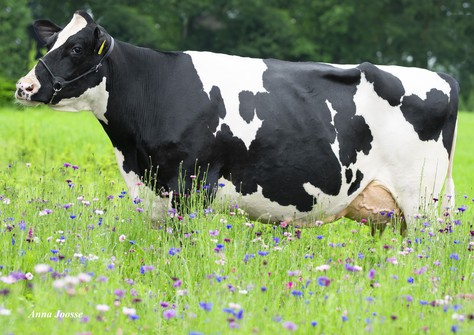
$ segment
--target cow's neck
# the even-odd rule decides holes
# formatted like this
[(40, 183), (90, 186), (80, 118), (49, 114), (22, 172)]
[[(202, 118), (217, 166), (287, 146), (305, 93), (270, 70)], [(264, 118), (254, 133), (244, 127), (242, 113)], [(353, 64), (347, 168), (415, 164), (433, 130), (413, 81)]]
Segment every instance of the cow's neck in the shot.
[[(176, 162), (168, 162), (165, 157), (160, 154), (169, 143), (175, 143), (183, 137), (179, 136), (186, 130), (179, 126), (180, 120), (179, 114), (174, 115), (173, 100), (177, 98), (173, 93), (177, 91), (170, 87), (171, 80), (183, 82), (184, 78), (174, 78), (172, 73), (177, 55), (164, 53), (137, 47), (117, 41), (116, 46), (106, 65), (106, 86), (108, 94), (106, 109), (99, 107), (93, 111), (107, 133), (116, 151), (119, 164), (123, 171), (122, 175), (131, 174), (145, 179), (152, 169), (158, 168), (163, 172), (163, 166), (173, 166)], [(169, 184), (167, 178), (162, 178), (162, 186)]]

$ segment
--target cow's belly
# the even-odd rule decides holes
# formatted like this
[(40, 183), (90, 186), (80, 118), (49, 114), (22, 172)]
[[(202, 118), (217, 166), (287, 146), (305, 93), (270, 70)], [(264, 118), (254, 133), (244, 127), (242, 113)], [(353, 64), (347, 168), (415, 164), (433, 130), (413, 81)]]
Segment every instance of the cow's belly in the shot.
[(315, 204), (311, 212), (301, 212), (293, 205), (282, 205), (265, 197), (262, 192), (262, 188), (259, 186), (257, 192), (247, 195), (243, 195), (237, 192), (235, 187), (228, 179), (222, 178), (218, 182), (224, 186), (219, 188), (217, 195), (218, 200), (234, 202), (248, 214), (250, 219), (256, 220), (266, 223), (276, 223), (284, 221), (290, 223), (300, 226), (310, 227), (333, 221), (342, 215), (340, 214), (352, 201), (357, 195), (357, 193), (350, 197), (346, 196), (330, 196), (320, 192), (315, 187), (306, 187), (308, 193), (313, 195), (318, 194), (315, 197)]

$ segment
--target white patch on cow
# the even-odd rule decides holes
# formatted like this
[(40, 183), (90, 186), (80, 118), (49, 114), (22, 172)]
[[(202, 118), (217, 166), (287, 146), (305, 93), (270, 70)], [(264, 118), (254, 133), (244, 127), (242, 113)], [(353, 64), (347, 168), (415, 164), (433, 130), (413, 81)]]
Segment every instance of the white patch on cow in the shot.
[(258, 186), (257, 191), (251, 194), (243, 195), (236, 191), (236, 189), (232, 182), (222, 177), (218, 180), (220, 184), (225, 186), (219, 188), (216, 196), (216, 200), (225, 201), (236, 201), (240, 208), (244, 209), (251, 218), (257, 219), (262, 222), (276, 222), (285, 221), (289, 222), (306, 216), (308, 213), (300, 213), (294, 205), (283, 206), (265, 197), (262, 193), (262, 187)]
[(226, 110), (226, 114), (224, 118), (219, 120), (220, 121), (215, 134), (220, 130), (223, 124), (228, 125), (234, 135), (242, 140), (248, 148), (256, 136), (257, 131), (262, 126), (262, 121), (255, 115), (249, 124), (240, 116), (239, 109), (239, 93), (243, 91), (249, 91), (255, 94), (259, 92), (267, 92), (263, 86), (263, 74), (267, 68), (263, 60), (205, 52), (186, 51), (191, 57), (195, 68), (203, 85), (204, 91), (209, 95), (211, 90), (214, 86), (218, 87), (224, 102)]
[(61, 111), (76, 112), (81, 111), (92, 111), (97, 118), (107, 124), (109, 123), (105, 115), (107, 108), (109, 93), (106, 89), (106, 77), (103, 77), (102, 81), (97, 86), (87, 89), (83, 94), (78, 97), (60, 99), (59, 103), (48, 105), (53, 109)]
[[(334, 120), (337, 112), (336, 111), (329, 100), (326, 100), (325, 102), (331, 114), (331, 124), (334, 128), (337, 135), (337, 129), (336, 129)], [(339, 157), (339, 144), (337, 136), (336, 135), (334, 142), (331, 143), (331, 148), (334, 153), (337, 156), (335, 157)]]
[(425, 69), (404, 67), (392, 65), (390, 66), (377, 66), (382, 70), (390, 73), (400, 79), (405, 90), (405, 96), (416, 95), (420, 97), (421, 99), (426, 100), (428, 92), (435, 88), (441, 91), (450, 97), (451, 88), (449, 84), (436, 73)]
[(140, 198), (142, 201), (144, 209), (151, 213), (152, 219), (162, 219), (168, 212), (168, 211), (172, 206), (172, 191), (169, 198), (161, 197), (157, 196), (155, 192), (143, 183), (142, 179), (135, 173), (132, 171), (126, 173), (123, 167), (125, 159), (123, 153), (114, 146), (114, 150), (118, 166), (124, 180), (127, 186), (129, 195), (133, 199)]
[(133, 198), (138, 197), (139, 195), (139, 186), (140, 186), (142, 182), (140, 178), (137, 174), (132, 171), (126, 173), (123, 167), (123, 166), (125, 159), (123, 154), (121, 151), (114, 147), (114, 151), (116, 156), (116, 160), (123, 178), (127, 186), (129, 193), (129, 195)]
[(67, 40), (67, 39), (81, 30), (87, 26), (87, 22), (85, 18), (78, 14), (74, 14), (74, 15), (72, 19), (64, 29), (59, 32), (58, 37), (55, 43), (51, 49), (48, 51), (50, 52), (58, 48), (64, 44)]

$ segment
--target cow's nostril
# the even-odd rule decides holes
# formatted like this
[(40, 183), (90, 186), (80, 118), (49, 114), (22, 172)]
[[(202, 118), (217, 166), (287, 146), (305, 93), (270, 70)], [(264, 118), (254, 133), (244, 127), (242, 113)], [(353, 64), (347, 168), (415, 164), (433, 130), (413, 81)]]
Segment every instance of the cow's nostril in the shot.
[(34, 86), (32, 85), (30, 85), (26, 87), (25, 90), (29, 92), (32, 92), (34, 88)]

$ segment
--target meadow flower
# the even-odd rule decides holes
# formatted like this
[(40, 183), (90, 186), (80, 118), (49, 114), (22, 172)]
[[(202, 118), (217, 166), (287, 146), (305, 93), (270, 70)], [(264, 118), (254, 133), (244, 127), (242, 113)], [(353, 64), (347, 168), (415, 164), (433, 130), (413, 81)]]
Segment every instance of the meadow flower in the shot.
[(459, 260), (459, 255), (455, 253), (451, 253), (453, 254), (450, 254), (449, 258), (453, 260)]
[(386, 259), (386, 261), (392, 264), (397, 265), (398, 263), (397, 259), (394, 257), (390, 257)]
[(256, 256), (253, 254), (245, 254), (243, 262), (244, 261), (246, 264), (250, 258), (254, 258)]
[(80, 273), (77, 275), (77, 279), (82, 283), (86, 283), (91, 282), (92, 279), (92, 275), (88, 273)]
[(413, 284), (414, 282), (414, 278), (412, 277), (408, 277), (407, 280), (408, 283)]
[(181, 249), (172, 247), (168, 250), (168, 254), (171, 256), (173, 256), (179, 253), (181, 251), (179, 250)]
[(264, 251), (258, 251), (258, 255), (263, 256), (267, 256), (269, 253), (270, 252)]
[(96, 305), (96, 310), (98, 310), (100, 312), (105, 312), (110, 310), (110, 307), (107, 305), (103, 304), (100, 304)]
[(288, 321), (287, 321), (282, 324), (284, 328), (290, 331), (296, 331), (298, 327), (297, 326), (295, 323)]
[(294, 296), (299, 297), (303, 296), (303, 292), (298, 290), (294, 290), (290, 293)]
[(199, 302), (199, 304), (200, 308), (204, 310), (209, 312), (210, 311), (212, 310), (213, 304), (214, 303), (208, 302)]
[(114, 295), (118, 297), (119, 298), (123, 298), (126, 292), (125, 290), (117, 289), (114, 290)]
[(425, 266), (424, 266), (419, 269), (414, 269), (413, 272), (415, 274), (420, 275), (426, 272), (428, 268)]
[(39, 212), (39, 216), (43, 216), (50, 215), (52, 212), (53, 214), (53, 211), (49, 209), (45, 209)]
[(132, 315), (136, 315), (136, 309), (134, 308), (123, 307), (122, 309), (122, 313), (125, 315), (131, 316)]
[(330, 265), (326, 264), (322, 264), (324, 265), (317, 266), (315, 269), (315, 270), (320, 271), (326, 271), (330, 269)]
[(352, 265), (347, 263), (345, 265), (345, 269), (350, 272), (360, 272), (362, 269), (362, 267), (356, 265)]
[(213, 237), (218, 236), (219, 234), (219, 230), (209, 230), (209, 235)]
[(373, 268), (369, 270), (368, 277), (369, 280), (373, 280), (373, 279), (375, 275), (375, 271)]
[(51, 267), (49, 265), (45, 264), (36, 264), (34, 267), (34, 271), (39, 274), (44, 274), (50, 271), (51, 269)]
[(34, 276), (29, 272), (25, 274), (25, 279), (30, 281), (31, 280), (32, 280)]
[(140, 267), (140, 273), (143, 274), (146, 272), (149, 272), (154, 270), (154, 266), (150, 265), (144, 265)]
[(317, 280), (318, 284), (319, 285), (325, 287), (329, 286), (331, 281), (330, 280), (328, 277), (322, 276), (320, 278), (319, 276)]
[(176, 311), (173, 309), (167, 309), (163, 311), (163, 317), (168, 320), (172, 318), (176, 317)]

